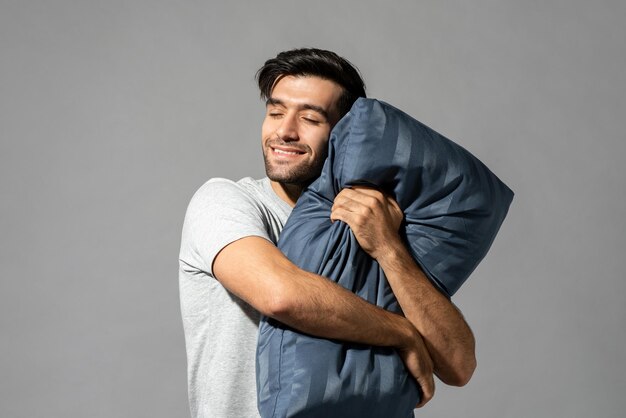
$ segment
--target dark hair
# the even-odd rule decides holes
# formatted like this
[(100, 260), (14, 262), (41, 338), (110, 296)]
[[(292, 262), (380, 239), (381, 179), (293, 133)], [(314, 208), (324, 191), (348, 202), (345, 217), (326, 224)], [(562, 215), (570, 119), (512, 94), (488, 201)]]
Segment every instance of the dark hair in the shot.
[(338, 102), (338, 109), (342, 117), (347, 113), (356, 99), (360, 97), (366, 97), (365, 90), (365, 85), (357, 69), (349, 61), (330, 51), (312, 48), (303, 48), (281, 52), (274, 58), (267, 60), (263, 66), (256, 73), (261, 98), (265, 100), (269, 98), (276, 82), (281, 78), (287, 76), (315, 76), (332, 81), (340, 85), (344, 91)]

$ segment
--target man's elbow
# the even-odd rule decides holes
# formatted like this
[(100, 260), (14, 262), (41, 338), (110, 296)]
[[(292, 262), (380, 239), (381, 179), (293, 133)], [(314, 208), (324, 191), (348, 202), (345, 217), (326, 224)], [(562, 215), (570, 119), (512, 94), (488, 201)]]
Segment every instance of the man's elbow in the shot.
[(460, 341), (464, 341), (457, 349), (455, 353), (452, 357), (454, 359), (451, 363), (450, 376), (449, 382), (443, 382), (449, 385), (460, 387), (465, 386), (470, 381), (477, 366), (476, 353), (476, 343), (473, 335), (470, 330), (468, 337)]
[(475, 357), (471, 356), (469, 359), (465, 359), (462, 363), (457, 366), (449, 376), (447, 376), (444, 382), (445, 383), (451, 386), (461, 387), (466, 385), (470, 381), (473, 374), (476, 368), (477, 363)]
[(294, 298), (291, 292), (284, 285), (274, 289), (271, 294), (266, 300), (263, 309), (260, 309), (263, 315), (273, 318), (282, 322), (288, 322), (289, 318), (293, 316), (295, 311), (296, 311)]
[(290, 305), (286, 299), (278, 297), (273, 296), (266, 303), (262, 312), (264, 315), (275, 319), (280, 320), (289, 314), (291, 310)]

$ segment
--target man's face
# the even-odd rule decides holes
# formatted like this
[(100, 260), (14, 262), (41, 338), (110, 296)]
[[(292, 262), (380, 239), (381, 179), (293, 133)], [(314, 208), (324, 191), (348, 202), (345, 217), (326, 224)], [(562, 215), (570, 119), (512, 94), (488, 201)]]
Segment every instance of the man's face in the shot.
[(338, 101), (343, 92), (343, 88), (334, 82), (317, 77), (285, 76), (276, 83), (266, 106), (266, 114), (262, 127), (262, 144), (267, 176), (274, 182), (303, 185), (309, 183), (319, 176), (327, 153), (327, 147), (330, 131), (339, 119)]

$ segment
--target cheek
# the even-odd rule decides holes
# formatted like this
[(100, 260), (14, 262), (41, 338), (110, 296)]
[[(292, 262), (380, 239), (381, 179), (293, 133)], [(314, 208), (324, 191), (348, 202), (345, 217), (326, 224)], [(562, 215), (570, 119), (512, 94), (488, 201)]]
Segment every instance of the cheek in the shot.
[(311, 148), (313, 149), (315, 154), (319, 157), (322, 156), (325, 158), (327, 152), (328, 142), (328, 138), (329, 137), (326, 136), (319, 138), (312, 144), (311, 143)]
[(262, 142), (264, 142), (270, 137), (271, 137), (273, 132), (274, 132), (271, 128), (270, 124), (264, 122), (261, 129), (261, 138)]

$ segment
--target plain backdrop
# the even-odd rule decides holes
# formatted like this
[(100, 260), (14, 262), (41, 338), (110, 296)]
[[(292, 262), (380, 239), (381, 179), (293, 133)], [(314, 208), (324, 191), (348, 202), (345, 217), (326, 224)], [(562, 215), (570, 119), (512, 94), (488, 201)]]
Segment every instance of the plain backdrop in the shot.
[(434, 400), (415, 415), (421, 417), (622, 417), (626, 408), (626, 221), (626, 137), (626, 2), (617, 1), (364, 1), (137, 1), (0, 0), (0, 417), (187, 417), (186, 362), (178, 296), (177, 261), (181, 228), (186, 206), (194, 191), (210, 177), (262, 177), (260, 126), (264, 111), (253, 77), (264, 60), (287, 48), (312, 46), (334, 50), (358, 66), (367, 82), (369, 95), (392, 103), (474, 153), (517, 193), (512, 208), (488, 256), (454, 298), (477, 335), (478, 370), (466, 388), (438, 387)]

